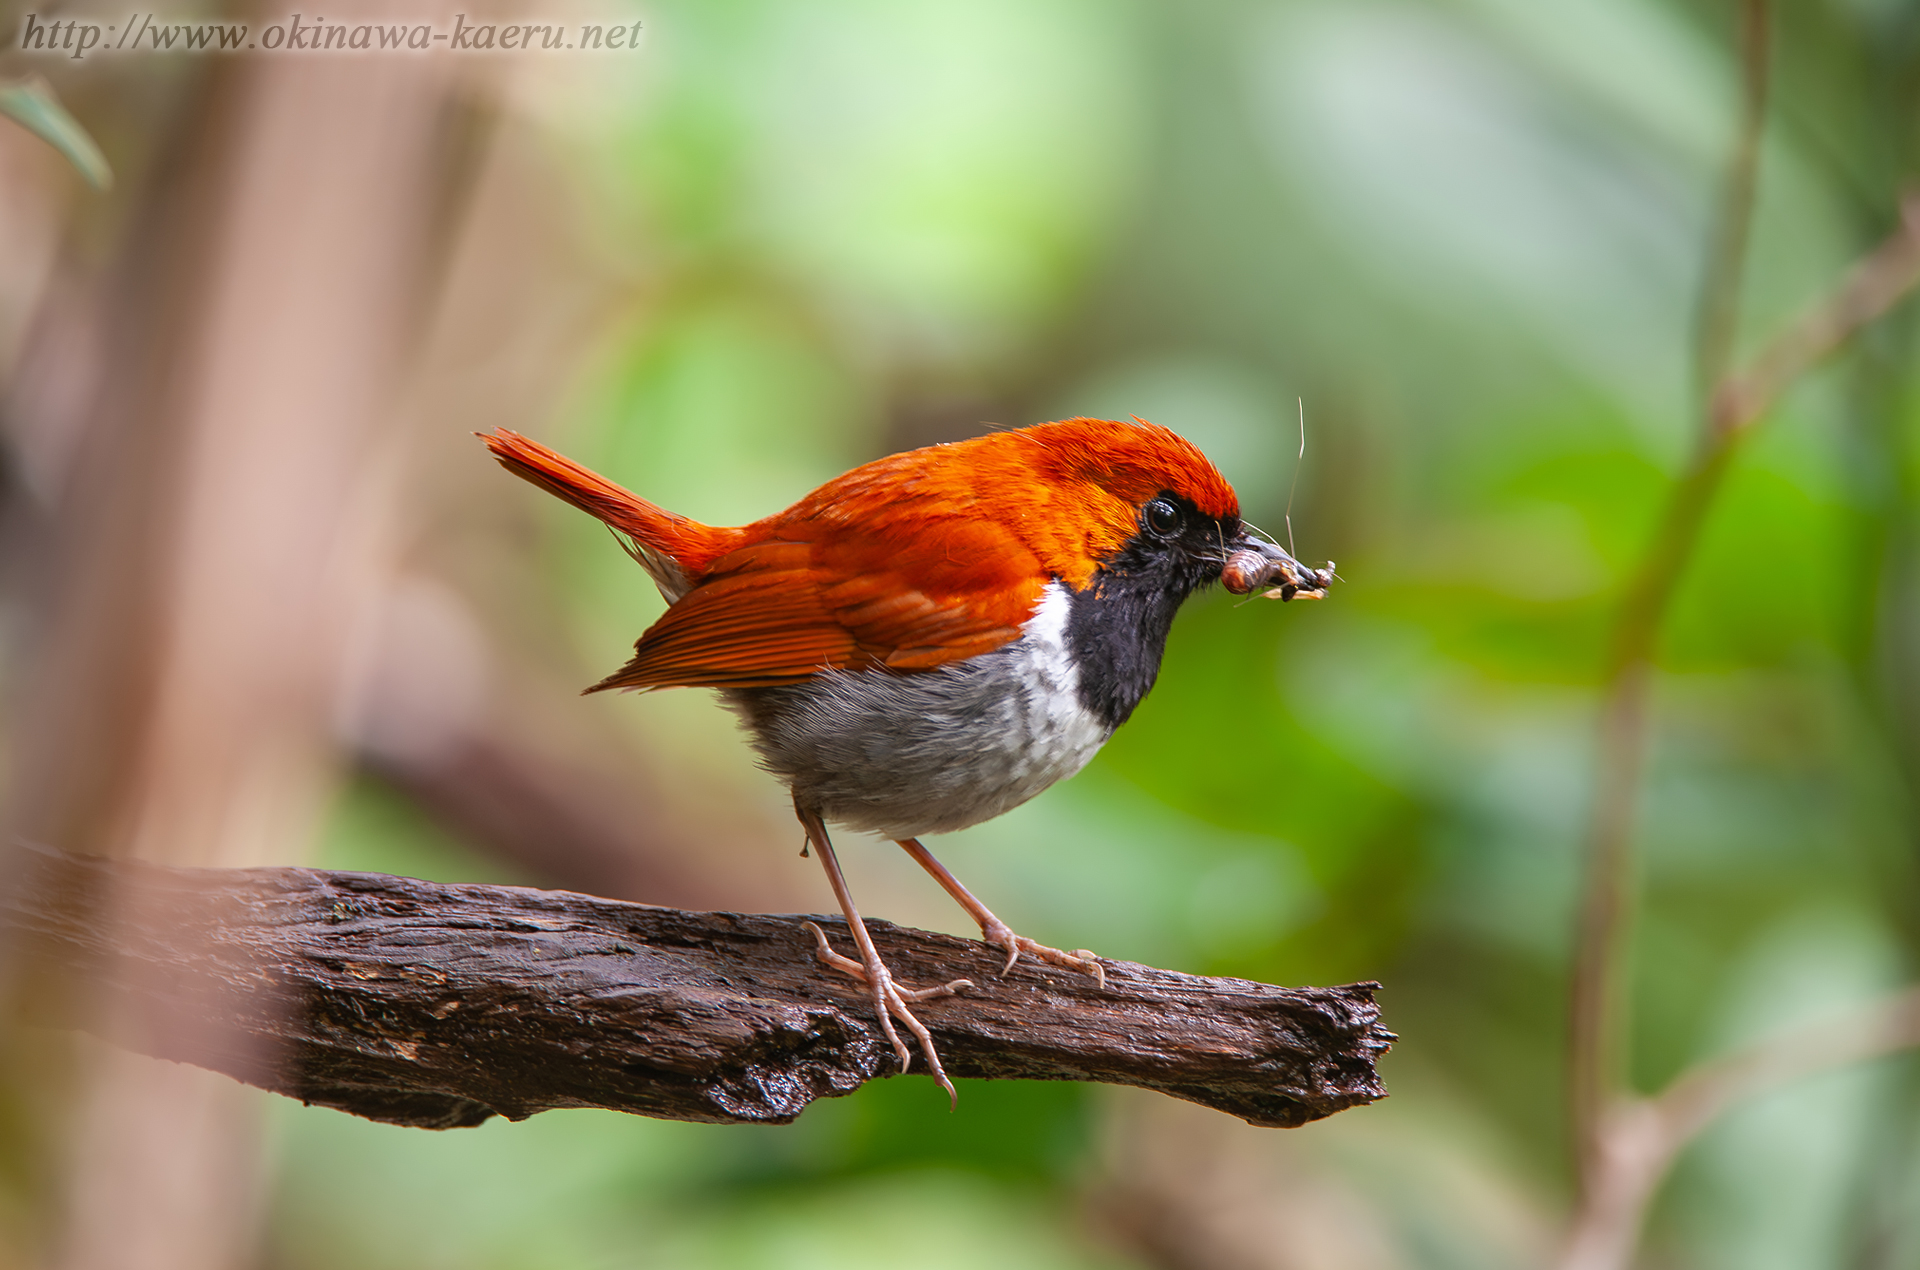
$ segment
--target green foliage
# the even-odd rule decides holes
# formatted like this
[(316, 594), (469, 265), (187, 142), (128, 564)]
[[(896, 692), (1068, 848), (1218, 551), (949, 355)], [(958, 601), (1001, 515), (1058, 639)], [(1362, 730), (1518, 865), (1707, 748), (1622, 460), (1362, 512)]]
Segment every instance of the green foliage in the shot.
[(98, 190), (109, 189), (113, 182), (111, 169), (96, 142), (60, 102), (44, 79), (34, 76), (19, 80), (0, 81), (0, 112), (26, 128), (56, 149), (91, 186)]

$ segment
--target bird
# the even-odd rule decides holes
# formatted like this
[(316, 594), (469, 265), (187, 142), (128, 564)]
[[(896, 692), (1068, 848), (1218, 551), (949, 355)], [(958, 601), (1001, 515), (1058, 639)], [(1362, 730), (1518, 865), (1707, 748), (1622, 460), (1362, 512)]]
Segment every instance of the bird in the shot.
[(897, 982), (873, 946), (830, 842), (827, 823), (895, 840), (968, 913), (1011, 970), (1022, 955), (1106, 982), (1101, 961), (1087, 950), (1061, 951), (1012, 932), (919, 841), (995, 818), (1082, 769), (1153, 687), (1176, 610), (1210, 583), (1280, 599), (1324, 597), (1334, 567), (1309, 568), (1243, 522), (1234, 489), (1197, 447), (1171, 429), (1135, 418), (1130, 421), (1073, 417), (884, 456), (829, 481), (785, 510), (738, 528), (707, 525), (661, 507), (533, 440), (504, 428), (480, 436), (502, 467), (606, 523), (669, 603), (623, 666), (584, 691), (711, 687), (738, 716), (763, 767), (782, 781), (846, 921), (858, 957), (836, 953), (818, 924), (808, 923), (821, 962), (863, 984), (903, 1071), (913, 1059), (892, 1021), (913, 1035), (932, 1075), (958, 1105), (930, 1034), (911, 1007), (975, 986), (967, 978), (919, 989)]

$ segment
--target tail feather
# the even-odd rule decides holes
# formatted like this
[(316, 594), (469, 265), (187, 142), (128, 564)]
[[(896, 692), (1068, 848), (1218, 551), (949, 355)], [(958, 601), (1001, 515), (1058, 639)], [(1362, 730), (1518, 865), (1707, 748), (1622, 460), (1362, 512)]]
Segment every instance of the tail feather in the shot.
[(504, 468), (602, 521), (632, 541), (636, 556), (670, 600), (677, 598), (708, 569), (712, 561), (736, 545), (741, 531), (709, 526), (662, 508), (539, 443), (502, 427), (489, 434), (478, 434)]

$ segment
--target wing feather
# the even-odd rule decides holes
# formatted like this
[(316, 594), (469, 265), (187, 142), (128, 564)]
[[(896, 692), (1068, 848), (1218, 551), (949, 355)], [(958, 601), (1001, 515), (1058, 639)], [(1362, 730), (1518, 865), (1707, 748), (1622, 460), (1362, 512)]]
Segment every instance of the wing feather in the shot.
[(956, 515), (923, 515), (860, 525), (851, 521), (781, 526), (782, 536), (746, 546), (716, 560), (703, 578), (641, 637), (629, 664), (591, 689), (691, 686), (746, 688), (798, 683), (825, 668), (923, 670), (982, 654), (1014, 640), (1038, 603), (1047, 578), (1036, 557), (1012, 533), (992, 523)]

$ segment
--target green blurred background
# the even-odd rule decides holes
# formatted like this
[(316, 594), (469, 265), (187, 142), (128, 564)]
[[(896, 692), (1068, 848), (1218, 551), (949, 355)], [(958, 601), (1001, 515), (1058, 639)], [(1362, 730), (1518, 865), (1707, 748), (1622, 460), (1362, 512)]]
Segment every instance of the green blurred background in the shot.
[[(1063, 948), (1278, 983), (1383, 982), (1391, 1099), (1293, 1132), (1263, 1131), (1131, 1090), (963, 1082), (957, 1114), (923, 1077), (880, 1081), (781, 1127), (710, 1127), (574, 1111), (434, 1135), (248, 1095), (238, 1263), (280, 1267), (866, 1267), (1467, 1268), (1546, 1264), (1570, 1203), (1564, 1064), (1567, 987), (1606, 630), (1694, 432), (1693, 312), (1740, 97), (1734, 6), (1721, 0), (915, 0), (663, 0), (625, 10), (647, 29), (637, 54), (450, 59), (8, 58), (48, 76), (121, 173), (114, 194), (92, 195), (23, 133), (4, 137), (8, 679), (15, 829), (71, 847), (213, 863), (278, 862), (574, 887), (664, 903), (813, 912), (832, 907), (772, 782), (706, 693), (570, 700), (614, 666), (662, 604), (600, 527), (493, 469), (468, 431), (509, 425), (679, 511), (720, 524), (763, 516), (845, 468), (890, 451), (1073, 414), (1147, 417), (1199, 442), (1271, 533), (1292, 531), (1303, 559), (1337, 559), (1343, 582), (1317, 606), (1195, 599), (1176, 623), (1158, 688), (1085, 774), (934, 849), (1016, 929)], [(1912, 316), (1899, 310), (1786, 398), (1735, 464), (1660, 646), (1631, 990), (1634, 1081), (1651, 1090), (1700, 1058), (1901, 985), (1920, 950), (1920, 706)], [(1920, 1265), (1920, 1072), (1905, 1058), (1828, 1073), (1736, 1110), (1689, 1149), (1653, 1213), (1645, 1265), (1753, 1270)], [(1920, 155), (1920, 6), (1898, 0), (1783, 4), (1740, 347), (1779, 329), (1887, 231)], [(254, 631), (248, 604), (292, 612), (221, 561), (228, 542), (276, 545), (261, 575), (331, 599), (287, 629), (328, 631), (289, 689), (232, 708), (239, 736), (284, 697), (301, 792), (148, 832), (182, 742), (216, 725), (181, 656), (159, 653), (106, 682), (82, 672), (101, 628)], [(82, 1090), (13, 1141), (13, 1264), (35, 1264), (83, 1209)], [(967, 920), (892, 846), (850, 839), (841, 851), (865, 913), (963, 934)], [(300, 443), (228, 514), (250, 438), (283, 426)], [(235, 640), (269, 683), (297, 638)], [(309, 236), (307, 181), (341, 203)], [(54, 746), (34, 720), (95, 719)], [(221, 776), (207, 806), (252, 803)]]

